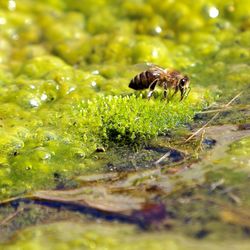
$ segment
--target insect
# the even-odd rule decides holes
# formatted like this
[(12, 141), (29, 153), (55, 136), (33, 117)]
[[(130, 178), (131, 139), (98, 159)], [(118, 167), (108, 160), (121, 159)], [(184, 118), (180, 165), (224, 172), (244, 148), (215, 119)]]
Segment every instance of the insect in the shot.
[(155, 65), (150, 65), (149, 68), (142, 72), (136, 75), (130, 82), (129, 87), (135, 90), (142, 90), (150, 88), (148, 93), (147, 98), (150, 99), (155, 89), (156, 85), (161, 86), (164, 90), (164, 98), (167, 98), (168, 92), (167, 94), (167, 90), (174, 89), (174, 92), (171, 97), (173, 97), (179, 90), (181, 94), (181, 98), (180, 101), (183, 100), (184, 96), (188, 95), (191, 89), (189, 86), (190, 81), (188, 77), (189, 76), (183, 75), (178, 71), (171, 69), (165, 69)]

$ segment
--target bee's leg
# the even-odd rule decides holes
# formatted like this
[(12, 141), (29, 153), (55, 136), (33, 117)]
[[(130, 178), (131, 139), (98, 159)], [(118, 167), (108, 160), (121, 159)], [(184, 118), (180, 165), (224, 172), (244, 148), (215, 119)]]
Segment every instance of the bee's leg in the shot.
[(186, 92), (185, 89), (180, 89), (181, 95), (180, 101), (182, 101), (184, 97)]
[(173, 97), (178, 91), (178, 87), (176, 87), (174, 92), (171, 97), (172, 99)]
[(168, 99), (167, 92), (167, 83), (165, 83), (163, 84), (164, 90), (164, 99)]
[(155, 88), (158, 81), (158, 79), (156, 79), (150, 84), (149, 88), (150, 90), (147, 96), (148, 99), (150, 99), (153, 93)]
[(167, 89), (164, 89), (164, 99), (167, 99), (168, 98), (167, 93)]

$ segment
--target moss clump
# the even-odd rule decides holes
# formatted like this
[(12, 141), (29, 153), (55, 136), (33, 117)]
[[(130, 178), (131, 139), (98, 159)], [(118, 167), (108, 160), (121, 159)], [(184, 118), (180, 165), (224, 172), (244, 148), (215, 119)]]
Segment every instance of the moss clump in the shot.
[(181, 102), (177, 98), (169, 102), (166, 101), (159, 98), (149, 101), (141, 95), (137, 97), (136, 95), (126, 96), (114, 96), (100, 97), (87, 102), (82, 102), (77, 108), (77, 112), (80, 112), (82, 116), (82, 120), (77, 120), (81, 123), (78, 126), (95, 127), (95, 132), (102, 142), (110, 143), (114, 142), (116, 143), (127, 144), (142, 143), (160, 134), (164, 134), (167, 130), (182, 126), (186, 123), (191, 121), (194, 115), (195, 111), (199, 110), (206, 101), (205, 99), (195, 99), (195, 92), (191, 98)]
[[(56, 188), (74, 175), (98, 168), (97, 155), (92, 156), (98, 146), (142, 144), (157, 136), (191, 121), (194, 113), (209, 102), (209, 98), (204, 89), (220, 94), (222, 104), (230, 96), (234, 96), (241, 88), (249, 89), (250, 69), (249, 63), (250, 59), (249, 47), (250, 35), (250, 9), (249, 0), (208, 0), (197, 0), (194, 5), (192, 0), (171, 1), (151, 0), (125, 0), (121, 1), (105, 0), (36, 0), (10, 1), (0, 0), (0, 184), (0, 198), (18, 195), (39, 188)], [(152, 62), (163, 67), (172, 67), (188, 75), (191, 80), (192, 90), (186, 101), (180, 102), (178, 95), (168, 103), (157, 96), (148, 101), (127, 87), (130, 79), (143, 70), (132, 70), (130, 65)], [(247, 176), (249, 171), (249, 139), (243, 139), (230, 147), (228, 154), (214, 165), (213, 174), (218, 174), (218, 167), (225, 167), (226, 172), (221, 171), (219, 177), (234, 185), (244, 182), (241, 194), (244, 201), (248, 200)], [(222, 122), (248, 122), (247, 113), (237, 110), (237, 115), (224, 117)], [(141, 243), (139, 248), (161, 248), (164, 244), (160, 241), (160, 246)], [(28, 237), (27, 242), (21, 243), (24, 248), (36, 247)], [(183, 176), (188, 179), (194, 172), (184, 171)], [(229, 168), (245, 171), (243, 175), (233, 171), (229, 172)], [(68, 242), (70, 248), (78, 244), (78, 240)], [(200, 207), (192, 210), (191, 214), (205, 210)], [(122, 247), (131, 249), (131, 240)], [(123, 240), (125, 234), (120, 232), (119, 236)], [(86, 245), (94, 248), (93, 241)], [(52, 238), (53, 244), (61, 243)], [(106, 246), (100, 241), (100, 249)], [(200, 91), (196, 86), (205, 86)], [(188, 218), (190, 211), (182, 217)], [(110, 161), (115, 160), (106, 154)], [(114, 248), (121, 245), (119, 241)], [(203, 219), (198, 219), (204, 224)]]

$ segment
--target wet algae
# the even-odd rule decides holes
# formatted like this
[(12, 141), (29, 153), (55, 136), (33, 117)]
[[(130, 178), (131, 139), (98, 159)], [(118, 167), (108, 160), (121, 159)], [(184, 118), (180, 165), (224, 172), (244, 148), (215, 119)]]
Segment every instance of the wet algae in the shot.
[[(18, 236), (3, 245), (4, 249), (44, 249), (43, 243), (46, 239), (46, 249), (103, 249), (128, 249), (189, 249), (200, 246), (204, 249), (229, 249), (247, 249), (249, 242), (245, 242), (250, 230), (250, 220), (248, 216), (250, 201), (247, 192), (249, 180), (249, 135), (222, 146), (224, 154), (214, 158), (201, 148), (203, 138), (204, 143), (211, 141), (211, 135), (195, 139), (187, 145), (182, 145), (190, 127), (200, 127), (210, 118), (212, 114), (195, 114), (204, 108), (221, 109), (227, 100), (243, 89), (243, 93), (232, 109), (224, 110), (214, 124), (233, 123), (237, 125), (249, 122), (249, 112), (246, 107), (249, 103), (249, 74), (250, 6), (247, 0), (236, 1), (196, 1), (195, 5), (190, 0), (174, 1), (151, 0), (139, 1), (86, 0), (82, 1), (58, 0), (35, 1), (25, 0), (20, 3), (14, 0), (0, 0), (0, 155), (0, 200), (23, 195), (39, 189), (51, 189), (78, 185), (70, 182), (74, 176), (95, 171), (110, 170), (107, 164), (113, 164), (112, 171), (127, 168), (120, 167), (112, 153), (119, 147), (122, 152), (142, 148), (162, 135), (167, 146), (176, 145), (192, 155), (207, 159), (197, 163), (189, 170), (177, 172), (194, 162), (194, 157), (164, 173), (167, 177), (157, 177), (155, 183), (165, 183), (171, 187), (167, 193), (145, 196), (149, 199), (166, 204), (170, 220), (169, 224), (162, 227), (160, 233), (140, 231), (131, 226), (102, 221), (100, 226), (85, 218), (92, 227), (87, 229), (85, 225), (80, 223), (72, 229), (72, 222), (43, 225), (24, 229), (28, 226), (41, 223), (33, 213), (25, 219), (21, 215), (9, 223), (2, 223), (13, 207), (0, 207), (0, 232), (8, 232), (7, 238), (16, 230), (23, 229)], [(180, 103), (178, 95), (168, 102), (163, 100), (160, 88), (150, 101), (145, 99), (145, 93), (135, 93), (128, 88), (129, 79), (141, 71), (132, 65), (150, 62), (166, 67), (173, 67), (190, 75), (192, 87), (189, 97)], [(60, 237), (66, 231), (71, 231), (67, 239)], [(111, 156), (109, 160), (101, 161), (102, 155)], [(96, 153), (97, 148), (102, 148), (108, 152)], [(226, 239), (225, 244), (217, 244), (221, 238)], [(147, 155), (143, 162), (153, 160)], [(217, 143), (218, 137), (215, 132), (213, 140)], [(49, 223), (52, 217), (48, 216), (44, 222)], [(143, 179), (135, 183), (145, 183)], [(236, 242), (231, 242), (234, 234)], [(54, 233), (48, 238), (49, 231)], [(31, 206), (31, 211), (37, 210)]]
[[(167, 130), (191, 121), (195, 111), (199, 110), (209, 102), (209, 92), (203, 88), (194, 87), (192, 92), (186, 101), (179, 103), (178, 97), (169, 103), (162, 101), (160, 97), (149, 102), (141, 96), (134, 96), (128, 88), (128, 82), (138, 71), (132, 69), (131, 64), (141, 63), (149, 61), (165, 66), (184, 67), (180, 64), (167, 62), (167, 58), (176, 57), (169, 54), (168, 47), (164, 40), (157, 36), (137, 35), (136, 30), (127, 32), (114, 29), (113, 35), (109, 35), (104, 27), (97, 32), (92, 30), (94, 26), (90, 22), (95, 15), (88, 16), (83, 11), (81, 5), (77, 6), (68, 1), (56, 7), (51, 3), (40, 3), (33, 7), (31, 0), (20, 6), (16, 3), (12, 10), (8, 1), (1, 1), (2, 29), (1, 28), (2, 44), (1, 71), (3, 75), (1, 79), (1, 128), (2, 132), (1, 145), (1, 198), (16, 195), (38, 188), (47, 188), (56, 186), (54, 175), (59, 175), (63, 178), (68, 178), (79, 172), (83, 173), (86, 166), (84, 159), (89, 157), (95, 151), (98, 146), (107, 146), (111, 143), (117, 142), (121, 144), (140, 144), (160, 134), (164, 134)], [(105, 5), (104, 10), (108, 11), (119, 10), (118, 5), (109, 3)], [(168, 40), (176, 53), (182, 54), (182, 49), (174, 46), (174, 41)], [(121, 21), (129, 27), (130, 21)], [(119, 23), (119, 17), (118, 12), (115, 20)]]

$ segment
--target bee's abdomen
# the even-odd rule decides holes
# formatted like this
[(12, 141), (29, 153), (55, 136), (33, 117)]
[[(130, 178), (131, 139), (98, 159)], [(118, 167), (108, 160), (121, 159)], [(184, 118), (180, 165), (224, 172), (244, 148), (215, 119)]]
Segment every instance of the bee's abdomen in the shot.
[(153, 75), (148, 71), (145, 71), (135, 76), (130, 82), (129, 87), (135, 90), (141, 90), (146, 89), (148, 88), (150, 84), (154, 79)]

